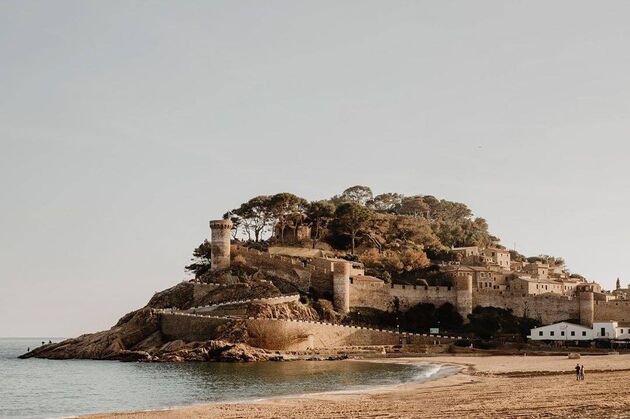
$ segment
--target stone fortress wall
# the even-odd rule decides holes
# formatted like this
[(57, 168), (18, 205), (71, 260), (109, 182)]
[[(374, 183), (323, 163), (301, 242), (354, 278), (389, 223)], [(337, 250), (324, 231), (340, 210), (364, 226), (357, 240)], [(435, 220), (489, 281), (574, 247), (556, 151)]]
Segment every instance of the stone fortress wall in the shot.
[(401, 310), (405, 310), (419, 303), (432, 303), (436, 305), (440, 305), (444, 303), (450, 303), (456, 306), (457, 302), (457, 293), (454, 287), (425, 286), (417, 285), (385, 284), (379, 285), (365, 284), (352, 278), (349, 285), (350, 295), (350, 307), (371, 307), (386, 311), (392, 310), (395, 303), (395, 299), (398, 299)]
[[(430, 303), (437, 306), (447, 303), (453, 304), (465, 320), (475, 306), (502, 308), (512, 310), (515, 315), (539, 319), (545, 324), (571, 319), (579, 319), (582, 324), (589, 326), (596, 320), (630, 321), (630, 302), (620, 301), (595, 301), (593, 290), (583, 289), (574, 296), (551, 294), (534, 295), (505, 290), (491, 289), (472, 289), (472, 276), (456, 277), (454, 287), (444, 287), (413, 285), (387, 284), (374, 278), (369, 279), (360, 275), (350, 276), (353, 271), (350, 262), (339, 261), (332, 263), (332, 269), (327, 269), (321, 265), (305, 258), (298, 258), (274, 254), (240, 246), (231, 246), (224, 236), (219, 233), (219, 256), (230, 259), (230, 252), (235, 256), (241, 256), (248, 265), (271, 271), (296, 285), (302, 291), (308, 291), (312, 288), (321, 293), (332, 293), (335, 307), (339, 312), (348, 312), (351, 307), (370, 307), (382, 310), (391, 310), (396, 302), (403, 311), (419, 303)], [(218, 222), (210, 222), (215, 239), (215, 225), (218, 231), (225, 232), (225, 225)]]
[(418, 345), (428, 345), (450, 343), (460, 338), (455, 336), (430, 336), (426, 334), (411, 333), (365, 327), (334, 324), (318, 321), (294, 320), (259, 318), (249, 318), (241, 319), (228, 316), (214, 316), (181, 312), (171, 312), (167, 310), (156, 310), (159, 311), (161, 332), (170, 339), (197, 340), (201, 341), (220, 338), (223, 331), (237, 329), (246, 330), (246, 344), (272, 350), (302, 351), (312, 349), (328, 349), (352, 346), (395, 345), (402, 343)]
[(607, 321), (612, 320), (620, 322), (630, 322), (630, 301), (626, 300), (599, 301), (595, 300), (593, 313), (595, 321)]
[[(400, 309), (404, 311), (419, 303), (429, 303), (439, 306), (445, 303), (453, 304), (465, 320), (475, 306), (511, 309), (516, 316), (527, 316), (541, 321), (545, 324), (571, 319), (578, 319), (585, 325), (592, 324), (593, 320), (607, 320), (630, 321), (630, 303), (585, 300), (580, 309), (580, 294), (576, 297), (564, 296), (553, 294), (530, 295), (490, 289), (473, 289), (458, 281), (453, 287), (392, 284), (380, 283), (372, 281), (362, 281), (360, 277), (355, 276), (347, 279), (348, 309), (340, 305), (339, 291), (336, 307), (344, 312), (353, 307), (370, 307), (385, 311), (392, 310), (397, 298)], [(235, 253), (244, 256), (247, 263), (261, 268), (286, 270), (294, 272), (294, 278), (304, 291), (312, 287), (321, 292), (333, 292), (333, 281), (331, 272), (314, 265), (305, 265), (299, 260), (287, 256), (273, 255), (253, 249), (239, 248)], [(345, 290), (345, 285), (337, 280), (336, 291)], [(470, 278), (455, 278), (459, 281), (470, 281)], [(593, 316), (587, 308), (593, 305)]]
[[(397, 299), (401, 310), (405, 310), (419, 303), (429, 303), (439, 306), (445, 303), (451, 303), (465, 320), (475, 306), (494, 307), (512, 310), (515, 315), (528, 317), (540, 320), (545, 324), (571, 319), (578, 319), (585, 324), (593, 324), (593, 315), (588, 310), (588, 306), (594, 302), (588, 299), (583, 305), (581, 312), (580, 298), (563, 296), (553, 294), (531, 295), (494, 290), (480, 290), (469, 288), (464, 284), (456, 283), (455, 287), (388, 284), (379, 285), (369, 283), (365, 284), (353, 277), (350, 281), (350, 307), (371, 307), (386, 311), (392, 310)], [(618, 313), (623, 312), (623, 308), (610, 307), (612, 302), (599, 302), (595, 307), (595, 312), (601, 312), (600, 316), (595, 315), (595, 320), (612, 315), (603, 313), (604, 306), (610, 313), (616, 310), (614, 319), (622, 320)], [(630, 302), (626, 307), (626, 317), (630, 318)], [(461, 281), (467, 278), (456, 278)]]

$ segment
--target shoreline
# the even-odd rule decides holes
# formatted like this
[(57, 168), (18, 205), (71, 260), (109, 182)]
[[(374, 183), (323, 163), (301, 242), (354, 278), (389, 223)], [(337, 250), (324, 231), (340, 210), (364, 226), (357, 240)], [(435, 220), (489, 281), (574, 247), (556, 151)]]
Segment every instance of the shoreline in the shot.
[(196, 404), (132, 411), (111, 412), (72, 416), (79, 418), (140, 417), (152, 417), (152, 414), (156, 414), (183, 411), (188, 409), (201, 408), (217, 405), (243, 405), (288, 400), (296, 400), (316, 397), (354, 395), (377, 393), (415, 384), (423, 384), (433, 382), (460, 373), (462, 367), (452, 364), (431, 362), (429, 358), (376, 358), (362, 359), (350, 358), (343, 360), (334, 360), (334, 362), (357, 362), (422, 366), (436, 366), (438, 371), (428, 376), (415, 378), (409, 381), (391, 384), (374, 385), (364, 388), (349, 388), (336, 390), (280, 395), (251, 399), (195, 403)]
[[(125, 412), (84, 416), (91, 418), (176, 418), (199, 417), (247, 418), (254, 417), (267, 418), (280, 417), (313, 418), (337, 416), (342, 417), (362, 417), (371, 416), (405, 418), (418, 417), (543, 417), (555, 416), (576, 417), (611, 417), (630, 414), (627, 402), (630, 398), (630, 354), (585, 356), (576, 361), (562, 356), (486, 356), (442, 356), (422, 358), (410, 358), (354, 360), (348, 362), (410, 363), (422, 365), (432, 364), (454, 369), (451, 374), (427, 380), (414, 381), (358, 391), (346, 390), (274, 397), (254, 401), (207, 403), (190, 406), (147, 411)], [(577, 361), (586, 367), (586, 380), (578, 383), (571, 371)]]

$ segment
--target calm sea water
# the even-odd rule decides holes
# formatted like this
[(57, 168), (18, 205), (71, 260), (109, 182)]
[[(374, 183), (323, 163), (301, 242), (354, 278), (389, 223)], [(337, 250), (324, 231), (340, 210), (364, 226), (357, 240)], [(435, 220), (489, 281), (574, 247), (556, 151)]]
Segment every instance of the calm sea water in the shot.
[(152, 409), (224, 401), (250, 400), (275, 396), (342, 390), (359, 390), (377, 386), (395, 384), (426, 378), (436, 373), (440, 367), (341, 361), (309, 361), (250, 363), (246, 364), (218, 363), (157, 364), (75, 360), (63, 361), (35, 359), (20, 360), (16, 358), (29, 347), (33, 348), (49, 338), (0, 339), (0, 417), (21, 418), (59, 417), (92, 413)]

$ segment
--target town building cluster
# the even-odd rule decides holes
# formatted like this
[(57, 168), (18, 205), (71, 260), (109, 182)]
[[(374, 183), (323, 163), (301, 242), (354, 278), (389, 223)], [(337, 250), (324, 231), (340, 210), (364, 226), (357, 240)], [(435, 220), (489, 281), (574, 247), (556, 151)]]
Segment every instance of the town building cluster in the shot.
[(588, 282), (580, 276), (573, 276), (560, 264), (555, 265), (538, 261), (532, 262), (511, 260), (510, 251), (502, 248), (470, 246), (450, 249), (456, 256), (454, 262), (450, 262), (442, 269), (456, 276), (464, 276), (471, 275), (473, 279), (473, 288), (479, 290), (511, 291), (527, 295), (556, 294), (566, 296), (575, 296), (581, 286), (586, 286), (594, 292), (604, 295), (600, 285), (594, 282)]

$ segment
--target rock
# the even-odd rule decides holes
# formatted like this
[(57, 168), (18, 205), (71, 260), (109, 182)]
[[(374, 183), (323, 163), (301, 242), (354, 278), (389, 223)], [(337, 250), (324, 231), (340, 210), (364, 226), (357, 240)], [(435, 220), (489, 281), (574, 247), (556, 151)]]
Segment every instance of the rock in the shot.
[(124, 350), (111, 359), (116, 359), (122, 362), (135, 362), (144, 361), (144, 362), (152, 360), (152, 356), (148, 353), (144, 351), (134, 351)]
[(568, 355), (568, 359), (580, 359), (581, 357), (582, 356), (578, 353), (569, 353)]
[(186, 343), (182, 340), (176, 340), (165, 343), (160, 349), (160, 352), (171, 352), (176, 351), (185, 347)]
[(268, 360), (269, 358), (267, 352), (261, 349), (254, 348), (250, 346), (243, 344), (239, 344), (234, 344), (234, 346), (220, 354), (217, 360), (227, 362), (250, 362)]
[[(160, 328), (160, 312), (155, 309), (172, 308), (186, 309), (191, 307), (228, 301), (257, 299), (282, 295), (281, 291), (261, 273), (249, 268), (242, 268), (208, 273), (208, 277), (196, 282), (183, 282), (163, 291), (154, 294), (146, 306), (123, 316), (111, 329), (81, 336), (53, 344), (43, 345), (19, 357), (26, 358), (35, 357), (53, 359), (85, 359), (120, 360), (126, 362), (191, 362), (214, 361), (245, 362), (267, 360), (272, 357), (266, 351), (240, 343), (230, 343), (248, 341), (248, 329), (245, 321), (236, 320), (217, 328), (216, 340), (202, 341), (177, 340), (169, 341), (167, 336), (163, 335)], [(236, 314), (276, 318), (317, 320), (320, 316), (314, 309), (296, 302), (281, 304), (250, 304), (236, 308), (243, 311)], [(281, 360), (285, 358), (277, 353), (274, 359)], [(225, 307), (227, 314), (235, 307)], [(222, 282), (225, 286), (216, 286), (216, 282)]]
[(149, 308), (145, 308), (131, 313), (124, 317), (125, 322), (120, 322), (110, 330), (85, 335), (53, 344), (45, 345), (21, 356), (21, 358), (35, 357), (53, 359), (113, 359), (125, 350), (134, 350), (137, 345), (158, 331), (158, 315)]

